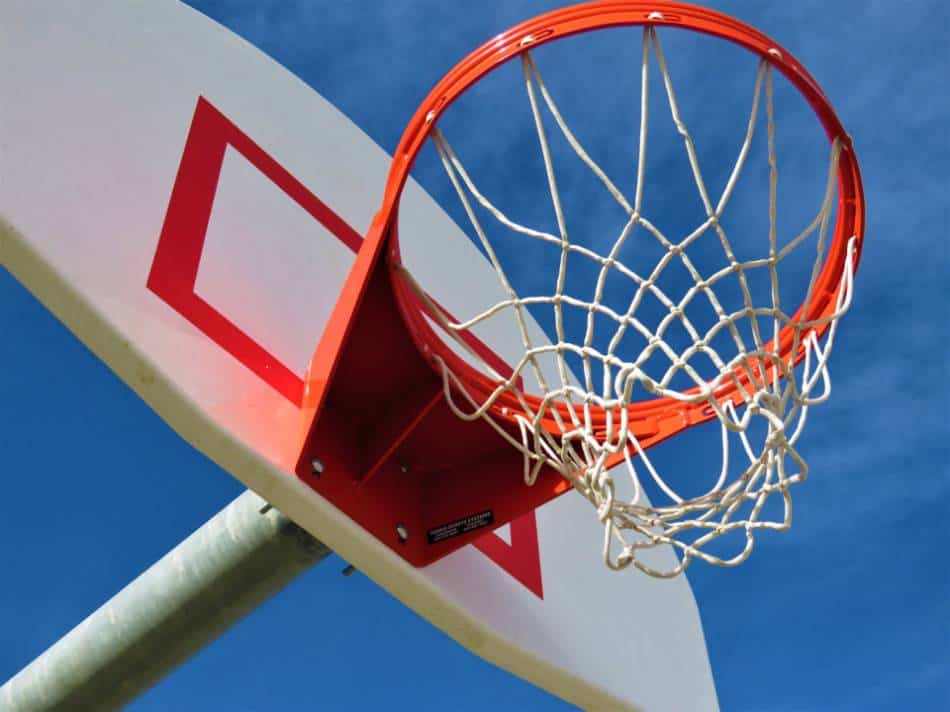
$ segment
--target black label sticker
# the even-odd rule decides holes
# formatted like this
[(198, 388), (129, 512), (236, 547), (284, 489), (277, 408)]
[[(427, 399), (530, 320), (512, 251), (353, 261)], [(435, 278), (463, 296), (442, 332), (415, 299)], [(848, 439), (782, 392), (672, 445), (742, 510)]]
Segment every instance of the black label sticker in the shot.
[(428, 542), (432, 544), (440, 542), (456, 536), (464, 534), (483, 527), (488, 526), (494, 523), (494, 518), (492, 510), (488, 510), (451, 522), (433, 528), (427, 531)]

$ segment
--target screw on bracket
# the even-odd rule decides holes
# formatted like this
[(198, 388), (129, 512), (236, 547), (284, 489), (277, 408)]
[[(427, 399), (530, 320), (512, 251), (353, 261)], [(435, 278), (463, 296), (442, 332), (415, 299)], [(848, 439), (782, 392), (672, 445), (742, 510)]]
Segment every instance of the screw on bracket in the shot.
[(324, 464), (320, 459), (316, 458), (312, 458), (311, 463), (312, 474), (316, 477), (319, 478), (322, 474), (324, 470)]

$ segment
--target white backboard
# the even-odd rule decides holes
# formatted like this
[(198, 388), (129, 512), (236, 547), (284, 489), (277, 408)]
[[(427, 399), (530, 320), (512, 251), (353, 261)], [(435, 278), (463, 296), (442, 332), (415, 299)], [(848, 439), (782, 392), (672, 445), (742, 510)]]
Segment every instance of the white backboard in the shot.
[[(17, 69), (0, 73), (0, 261), (188, 442), (264, 497), (410, 607), (475, 653), (587, 709), (715, 709), (717, 704), (698, 613), (686, 577), (667, 581), (609, 572), (598, 558), (601, 530), (582, 499), (566, 495), (428, 567), (413, 568), (292, 475), (299, 414), (299, 383), (363, 235), (380, 201), (390, 158), (352, 122), (296, 77), (255, 48), (194, 10), (170, 0), (60, 4), (54, 14), (44, 3), (16, 0), (0, 6), (1, 65)], [(148, 288), (160, 235), (167, 226), (174, 184), (190, 168), (183, 160), (185, 144), (199, 114), (210, 121), (220, 146), (205, 142), (214, 170), (185, 176), (195, 186), (182, 210), (193, 218), (188, 239), (165, 275), (182, 290), (176, 303)], [(433, 283), (446, 285), (437, 297), (451, 312), (480, 282), (479, 255), (459, 231), (455, 240), (440, 239), (428, 262)], [(433, 224), (449, 219), (420, 188), (409, 186), (404, 209)], [(431, 250), (424, 235), (404, 236), (404, 250)], [(259, 349), (269, 358), (249, 360), (246, 349)], [(248, 141), (228, 141), (235, 127)]]

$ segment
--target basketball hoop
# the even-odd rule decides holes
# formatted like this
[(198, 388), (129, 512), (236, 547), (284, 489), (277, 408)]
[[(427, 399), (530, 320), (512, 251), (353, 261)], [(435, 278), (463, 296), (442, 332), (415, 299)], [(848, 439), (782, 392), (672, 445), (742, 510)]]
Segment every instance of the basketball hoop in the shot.
[[(787, 529), (791, 516), (790, 486), (806, 478), (808, 467), (795, 448), (810, 409), (830, 394), (828, 360), (839, 320), (851, 304), (853, 278), (862, 246), (864, 209), (860, 175), (851, 142), (819, 86), (793, 57), (765, 35), (720, 13), (679, 3), (603, 1), (557, 10), (517, 26), (474, 52), (447, 74), (422, 104), (400, 140), (387, 183), (384, 203), (366, 239), (338, 313), (336, 347), (322, 342), (314, 361), (318, 383), (329, 383), (369, 284), (380, 279), (378, 265), (385, 258), (392, 293), (413, 342), (437, 378), (442, 402), (463, 422), (487, 424), (520, 458), (520, 478), (508, 481), (509, 493), (555, 473), (590, 501), (604, 530), (603, 558), (610, 568), (635, 567), (655, 577), (676, 576), (695, 558), (719, 565), (736, 565), (749, 557), (757, 529)], [(623, 26), (642, 26), (641, 125), (635, 191), (626, 196), (577, 140), (545, 83), (532, 50), (568, 36)], [(559, 230), (548, 232), (514, 222), (483, 193), (439, 127), (439, 119), (453, 102), (502, 63), (519, 61)], [(433, 301), (400, 256), (397, 222), (401, 193), (424, 142), (431, 140), (506, 297), (481, 312), (455, 318)], [(745, 47), (758, 63), (746, 136), (727, 184), (719, 197), (707, 189), (689, 130), (681, 116), (657, 28), (673, 28), (706, 34)], [(773, 71), (778, 70), (808, 102), (828, 136), (830, 146), (824, 193), (816, 215), (783, 247), (776, 240), (776, 168)], [(686, 236), (669, 237), (652, 223), (643, 200), (648, 68), (654, 61), (661, 75), (670, 114), (681, 137), (706, 219)], [(573, 240), (567, 228), (544, 124), (545, 114), (627, 218), (609, 250), (599, 251)], [(746, 162), (761, 113), (767, 123), (770, 228), (757, 257), (740, 261), (721, 222)], [(723, 453), (711, 487), (699, 496), (683, 497), (655, 467), (646, 450), (692, 426), (719, 421)], [(519, 239), (542, 241), (560, 250), (561, 260), (549, 294), (518, 295), (496, 254), (478, 210)], [(515, 319), (522, 342), (522, 357), (507, 374), (472, 341), (472, 328), (499, 318)], [(813, 235), (817, 244), (814, 265), (793, 314), (779, 303), (778, 265)], [(635, 229), (663, 248), (663, 256), (649, 269), (620, 260), (621, 247)], [(588, 299), (564, 289), (568, 257), (593, 261), (599, 272)], [(554, 309), (556, 331), (550, 344), (533, 340), (527, 324), (530, 309)], [(621, 274), (630, 284), (629, 307), (620, 312), (603, 303), (604, 282), (610, 274)], [(670, 296), (657, 283), (671, 263), (686, 269), (693, 283), (682, 295)], [(728, 263), (718, 273), (700, 273), (691, 256), (713, 243)], [(642, 559), (643, 551), (669, 544), (679, 552), (678, 565), (659, 570)], [(698, 329), (686, 312), (694, 300), (706, 300), (718, 317), (710, 329)], [(727, 278), (736, 280), (742, 291), (742, 306), (727, 312), (715, 290)], [(586, 311), (588, 320), (583, 339), (571, 338), (562, 326), (565, 309)], [(754, 270), (767, 271), (771, 285), (769, 301), (755, 301), (746, 278)], [(661, 303), (667, 312), (657, 325), (648, 325), (637, 316), (645, 297)], [(739, 549), (727, 554), (709, 552), (710, 545), (725, 534), (742, 533)], [(607, 320), (615, 331), (606, 349), (594, 345), (594, 318)], [(621, 356), (615, 348), (629, 330), (646, 342), (638, 354)], [(785, 515), (777, 521), (761, 516), (766, 499), (780, 496)], [(664, 338), (673, 323), (690, 335), (690, 345), (678, 348)], [(735, 474), (730, 468), (730, 443), (737, 439), (743, 464)], [(646, 480), (667, 499), (652, 505), (643, 494)], [(715, 375), (705, 375), (693, 366), (698, 356), (715, 363)], [(710, 343), (720, 333), (728, 335), (729, 350), (722, 353)], [(633, 496), (620, 498), (617, 477), (625, 477)], [(647, 366), (656, 353), (669, 364), (660, 372)], [(526, 374), (538, 385), (535, 393), (523, 386)], [(685, 376), (691, 385), (682, 390), (671, 383)], [(326, 395), (313, 398), (313, 412), (319, 411)], [(582, 364), (581, 375), (572, 371), (567, 359)], [(304, 448), (305, 461), (315, 449), (311, 443)]]

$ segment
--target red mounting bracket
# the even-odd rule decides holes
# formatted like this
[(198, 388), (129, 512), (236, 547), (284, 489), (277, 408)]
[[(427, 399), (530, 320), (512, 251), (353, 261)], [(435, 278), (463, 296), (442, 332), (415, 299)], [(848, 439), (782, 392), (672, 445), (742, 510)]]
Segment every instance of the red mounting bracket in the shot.
[(545, 469), (531, 488), (523, 484), (523, 456), (482, 420), (465, 422), (452, 413), (444, 398), (442, 377), (423, 359), (409, 333), (394, 298), (390, 271), (382, 256), (389, 241), (385, 221), (378, 217), (369, 231), (312, 360), (305, 383), (301, 445), (295, 473), (321, 495), (416, 567), (428, 564), (568, 490), (571, 485), (552, 469)]

